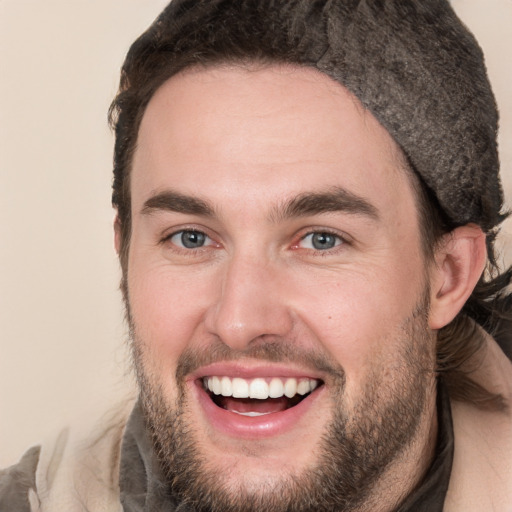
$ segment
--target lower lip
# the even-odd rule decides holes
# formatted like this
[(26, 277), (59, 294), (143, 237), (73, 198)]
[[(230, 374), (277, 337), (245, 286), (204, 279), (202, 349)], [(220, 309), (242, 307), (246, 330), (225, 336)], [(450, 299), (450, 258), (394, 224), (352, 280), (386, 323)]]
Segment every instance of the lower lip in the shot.
[(280, 412), (272, 413), (254, 417), (245, 416), (229, 411), (217, 406), (211, 399), (200, 383), (196, 381), (196, 395), (209, 423), (217, 430), (229, 436), (244, 439), (259, 439), (277, 436), (286, 432), (297, 426), (298, 422), (302, 420), (314, 403), (322, 393), (324, 385), (318, 388), (295, 406)]

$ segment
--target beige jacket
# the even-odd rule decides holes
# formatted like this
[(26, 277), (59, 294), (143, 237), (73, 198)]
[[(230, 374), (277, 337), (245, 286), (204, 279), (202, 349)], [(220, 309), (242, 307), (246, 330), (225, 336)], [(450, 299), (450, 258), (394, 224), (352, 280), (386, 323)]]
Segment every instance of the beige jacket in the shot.
[(445, 512), (512, 512), (512, 364), (492, 338), (488, 337), (482, 364), (472, 376), (475, 380), (491, 391), (502, 393), (510, 407), (506, 413), (481, 411), (468, 404), (452, 401), (455, 447), (451, 479), (445, 504)]
[[(118, 489), (120, 445), (131, 404), (126, 404), (124, 410), (118, 413), (108, 422), (111, 426), (105, 432), (105, 424), (93, 435), (82, 436), (80, 431), (66, 431), (48, 445), (43, 445), (36, 474), (37, 495), (32, 490), (29, 497), (32, 512), (122, 512)], [(445, 512), (512, 512), (512, 414), (510, 408), (507, 413), (481, 411), (470, 405), (454, 401), (452, 405), (455, 441), (453, 468), (445, 506)], [(503, 394), (512, 405), (512, 364), (503, 353), (494, 340), (488, 337), (484, 360), (473, 377), (489, 389)]]

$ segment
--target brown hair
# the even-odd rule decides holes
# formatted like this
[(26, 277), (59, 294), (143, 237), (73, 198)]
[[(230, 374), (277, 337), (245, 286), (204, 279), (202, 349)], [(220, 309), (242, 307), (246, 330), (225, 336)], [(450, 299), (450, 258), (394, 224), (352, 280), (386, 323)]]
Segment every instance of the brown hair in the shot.
[[(506, 288), (511, 279), (511, 269), (501, 275), (494, 254), (494, 234), (488, 234), (486, 239), (488, 259), (486, 268), (465, 305), (453, 321), (438, 331), (436, 353), (437, 371), (448, 389), (450, 396), (454, 399), (471, 403), (482, 409), (505, 410), (507, 405), (503, 396), (490, 392), (471, 378), (471, 373), (478, 369), (484, 355), (482, 350), (485, 343), (485, 337), (478, 325), (492, 333), (501, 319), (510, 319), (510, 295), (506, 295)], [(457, 227), (450, 222), (443, 213), (434, 195), (425, 185), (406, 161), (402, 167), (409, 176), (416, 196), (423, 252), (428, 262), (433, 262), (436, 248), (444, 235)]]
[[(467, 361), (482, 347), (483, 340), (474, 322), (491, 332), (498, 318), (505, 315), (505, 288), (511, 280), (512, 270), (499, 274), (493, 247), (496, 227), (505, 217), (501, 212), (501, 190), (497, 174), (496, 133), (497, 115), (493, 96), (487, 81), (481, 53), (473, 38), (460, 23), (445, 0), (402, 2), (305, 0), (276, 2), (272, 0), (174, 0), (161, 14), (149, 29), (137, 39), (130, 49), (122, 68), (119, 91), (110, 108), (109, 117), (116, 134), (112, 203), (117, 210), (121, 233), (121, 260), (125, 298), (128, 251), (131, 229), (130, 168), (144, 111), (155, 91), (169, 78), (187, 68), (223, 64), (291, 64), (314, 67), (339, 82), (353, 92), (394, 137), (403, 151), (415, 185), (425, 255), (430, 256), (441, 236), (458, 226), (471, 222), (480, 225), (487, 235), (488, 267), (463, 309), (452, 323), (438, 332), (438, 370), (450, 388), (453, 397), (471, 401), (482, 406), (496, 405), (500, 400), (474, 383), (463, 369)], [(469, 76), (467, 89), (437, 76), (436, 72), (450, 76), (458, 72), (457, 80)], [(383, 31), (381, 41), (369, 36), (377, 30)], [(412, 58), (403, 48), (409, 46), (416, 49)], [(443, 102), (438, 97), (449, 94), (449, 86), (453, 95)], [(454, 126), (460, 119), (466, 119), (466, 126)], [(434, 68), (441, 58), (446, 68)], [(442, 115), (446, 126), (435, 124)], [(484, 192), (472, 188), (477, 181)], [(391, 75), (383, 75), (383, 69), (391, 69)], [(461, 114), (467, 110), (472, 113), (468, 118)], [(473, 175), (465, 175), (467, 169), (473, 169)], [(430, 54), (439, 47), (439, 55)], [(383, 65), (382, 54), (388, 59)]]

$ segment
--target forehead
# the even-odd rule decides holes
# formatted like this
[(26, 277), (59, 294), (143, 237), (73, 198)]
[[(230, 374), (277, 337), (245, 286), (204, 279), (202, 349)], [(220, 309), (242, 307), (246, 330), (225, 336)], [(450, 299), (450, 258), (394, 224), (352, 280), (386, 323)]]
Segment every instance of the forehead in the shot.
[(375, 199), (377, 208), (390, 208), (399, 215), (398, 203), (414, 207), (412, 189), (406, 174), (402, 169), (400, 150), (389, 134), (349, 91), (326, 76), (312, 69), (288, 66), (244, 67), (227, 66), (205, 69), (193, 69), (175, 76), (159, 88), (149, 103), (142, 120), (132, 170), (132, 201), (135, 209), (151, 195), (169, 188), (178, 189), (181, 193), (198, 195), (214, 202), (232, 202), (234, 193), (244, 198), (247, 205), (275, 202), (293, 195), (334, 187), (342, 187), (358, 195)]

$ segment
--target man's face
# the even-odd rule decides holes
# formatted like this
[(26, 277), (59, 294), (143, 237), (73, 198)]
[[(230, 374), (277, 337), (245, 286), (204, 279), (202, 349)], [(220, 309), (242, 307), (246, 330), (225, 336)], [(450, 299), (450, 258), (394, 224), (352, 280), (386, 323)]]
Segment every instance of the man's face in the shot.
[(317, 509), (336, 491), (339, 510), (356, 506), (378, 488), (407, 452), (425, 455), (422, 443), (432, 425), (434, 388), (434, 340), (427, 328), (428, 274), (422, 253), (413, 191), (407, 175), (400, 167), (397, 146), (387, 133), (347, 90), (311, 69), (274, 67), (246, 69), (229, 67), (188, 71), (169, 80), (154, 94), (142, 121), (132, 169), (132, 229), (127, 272), (128, 299), (136, 363), (146, 413), (155, 430), (155, 442), (178, 491), (203, 498), (206, 509), (216, 500), (231, 510), (285, 510), (297, 495), (306, 509)]

